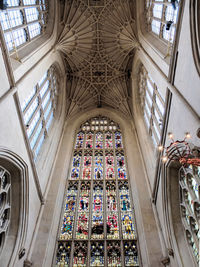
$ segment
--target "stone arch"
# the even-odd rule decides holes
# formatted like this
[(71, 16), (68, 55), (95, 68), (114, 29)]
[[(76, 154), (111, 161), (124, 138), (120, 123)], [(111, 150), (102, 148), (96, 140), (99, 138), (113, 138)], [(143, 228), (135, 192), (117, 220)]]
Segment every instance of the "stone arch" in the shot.
[(179, 162), (169, 162), (163, 169), (163, 183), (162, 187), (163, 195), (163, 211), (164, 215), (167, 245), (170, 250), (172, 249), (171, 258), (169, 259), (178, 266), (182, 266), (184, 267), (191, 266), (195, 267), (196, 265), (194, 260), (192, 256), (186, 239), (186, 235), (184, 230), (182, 221), (181, 217), (180, 200), (179, 173), (182, 166)]
[(26, 164), (23, 159), (11, 151), (6, 149), (7, 148), (0, 147), (0, 165), (4, 168), (10, 173), (11, 181), (11, 190), (10, 207), (11, 205), (10, 223), (9, 228), (6, 236), (5, 241), (0, 258), (0, 262), (4, 262), (4, 266), (15, 266), (17, 260), (21, 259), (25, 253), (25, 244), (27, 229), (27, 223), (29, 211), (28, 206), (28, 189), (29, 185), (28, 180), (28, 168)]
[(193, 54), (194, 60), (197, 70), (200, 76), (200, 2), (197, 0), (191, 0), (190, 3), (190, 21), (191, 35), (191, 39)]

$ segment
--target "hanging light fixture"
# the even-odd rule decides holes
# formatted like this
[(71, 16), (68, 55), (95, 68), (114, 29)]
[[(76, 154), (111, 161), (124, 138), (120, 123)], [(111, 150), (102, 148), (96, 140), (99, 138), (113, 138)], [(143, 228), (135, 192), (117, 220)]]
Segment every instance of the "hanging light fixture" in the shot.
[(165, 163), (168, 161), (176, 161), (180, 162), (183, 166), (190, 165), (200, 166), (200, 148), (194, 146), (187, 141), (187, 140), (191, 138), (191, 136), (189, 132), (187, 132), (184, 139), (180, 141), (181, 140), (174, 140), (174, 137), (172, 133), (167, 134), (169, 138), (172, 141), (168, 147), (164, 147), (161, 145), (158, 146), (158, 149), (161, 153), (163, 150), (163, 155), (161, 159), (162, 159), (163, 163)]

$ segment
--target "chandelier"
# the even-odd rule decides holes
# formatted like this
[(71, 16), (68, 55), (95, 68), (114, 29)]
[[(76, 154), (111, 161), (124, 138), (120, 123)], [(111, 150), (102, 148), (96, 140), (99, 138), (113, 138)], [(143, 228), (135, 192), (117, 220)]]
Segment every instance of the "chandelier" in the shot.
[(182, 165), (185, 167), (189, 165), (200, 166), (200, 148), (195, 146), (191, 143), (190, 144), (187, 140), (191, 138), (191, 137), (190, 133), (186, 133), (185, 138), (182, 140), (174, 140), (173, 135), (174, 134), (170, 133), (168, 135), (172, 142), (171, 142), (169, 146), (165, 147), (161, 145), (158, 146), (158, 149), (161, 153), (163, 150), (163, 155), (161, 158), (164, 164), (168, 161), (177, 161)]

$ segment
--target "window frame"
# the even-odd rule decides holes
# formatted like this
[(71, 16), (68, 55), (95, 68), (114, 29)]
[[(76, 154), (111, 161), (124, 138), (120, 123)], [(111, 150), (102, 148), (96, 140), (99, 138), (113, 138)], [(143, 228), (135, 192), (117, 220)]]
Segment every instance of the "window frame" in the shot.
[[(48, 12), (49, 6), (46, 0), (36, 0), (36, 4), (31, 3), (33, 4), (26, 5), (23, 1), (19, 1), (19, 5), (18, 6), (14, 6), (6, 7), (8, 8), (4, 11), (0, 11), (0, 17), (2, 13), (6, 14), (5, 21), (9, 22), (6, 24), (10, 24), (7, 29), (3, 29), (3, 25), (0, 21), (0, 26), (2, 30), (4, 38), (5, 44), (10, 54), (11, 55), (16, 54), (17, 59), (18, 57), (18, 50), (20, 50), (20, 48), (24, 47), (40, 37), (45, 33), (47, 25), (48, 16)], [(12, 15), (14, 11), (20, 11), (21, 15), (22, 23), (18, 25), (13, 26), (11, 22), (10, 21), (12, 20), (7, 20), (10, 12)], [(26, 41), (24, 41), (18, 45), (16, 45), (17, 37), (14, 42), (13, 39), (13, 34), (18, 31), (20, 30), (20, 29), (24, 31), (23, 36), (25, 40)], [(28, 21), (29, 14), (25, 14), (27, 10), (35, 8), (36, 8), (38, 12), (38, 18), (35, 20)], [(30, 25), (34, 25), (37, 23), (40, 27), (40, 33), (35, 35), (36, 36), (31, 37), (31, 33), (28, 28), (32, 26)], [(10, 35), (10, 46), (13, 47), (9, 49), (9, 46), (6, 40), (6, 35)], [(17, 18), (13, 17), (13, 21)]]
[[(21, 104), (22, 113), (27, 136), (33, 154), (34, 160), (36, 160), (41, 149), (42, 145), (45, 140), (49, 135), (51, 128), (52, 123), (55, 116), (58, 98), (59, 84), (59, 76), (57, 70), (55, 66), (51, 66), (45, 73), (40, 81), (36, 85), (33, 90), (34, 94), (31, 93)], [(42, 89), (43, 90), (46, 83), (49, 83), (45, 91), (41, 96)], [(35, 109), (30, 110), (32, 108), (35, 101), (37, 102)], [(49, 93), (49, 96), (44, 107), (43, 104)], [(28, 132), (32, 123), (33, 124), (31, 131), (31, 133)], [(25, 116), (31, 110), (27, 120)], [(34, 122), (34, 118), (36, 121)]]

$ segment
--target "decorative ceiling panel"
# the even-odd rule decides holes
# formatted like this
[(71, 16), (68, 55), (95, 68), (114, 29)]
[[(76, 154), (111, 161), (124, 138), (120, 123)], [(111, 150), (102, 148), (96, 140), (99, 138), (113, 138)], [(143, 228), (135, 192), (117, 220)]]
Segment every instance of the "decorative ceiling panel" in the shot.
[(134, 49), (139, 46), (135, 33), (134, 6), (136, 1), (132, 0), (68, 0), (65, 6), (66, 17), (63, 30), (56, 45), (56, 49), (62, 52), (69, 67), (68, 76), (72, 88), (68, 91), (68, 115), (71, 115), (81, 110), (96, 106), (108, 106), (119, 110), (125, 115), (131, 115), (131, 110), (129, 104), (129, 96), (127, 88), (127, 79), (131, 77), (127, 73), (127, 65), (130, 58), (133, 54)]

